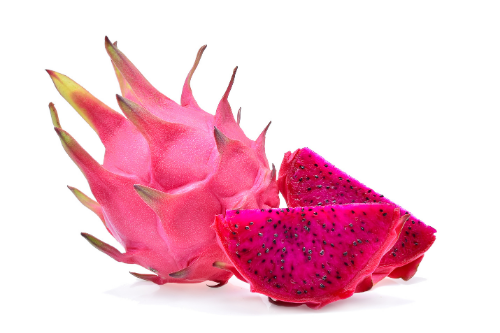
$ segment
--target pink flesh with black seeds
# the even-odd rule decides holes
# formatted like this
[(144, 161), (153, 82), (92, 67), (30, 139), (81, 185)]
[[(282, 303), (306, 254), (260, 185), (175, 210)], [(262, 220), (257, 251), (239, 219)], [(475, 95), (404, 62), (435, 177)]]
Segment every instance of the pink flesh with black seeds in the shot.
[[(280, 190), (284, 197), (289, 207), (309, 206), (335, 204), (368, 203), (381, 203), (394, 204), (382, 195), (374, 191), (340, 170), (313, 151), (308, 148), (303, 148), (292, 153), (288, 152), (285, 156), (280, 169), (278, 182)], [(374, 276), (374, 284), (388, 275), (393, 278), (402, 278), (407, 280), (414, 275), (424, 253), (428, 250), (435, 240), (435, 229), (427, 225), (411, 214), (397, 242), (383, 258)], [(406, 210), (396, 205), (400, 208), (403, 215)]]
[(251, 291), (262, 293), (280, 301), (294, 303), (304, 303), (313, 308), (319, 308), (331, 302), (349, 297), (355, 292), (356, 286), (376, 269), (382, 257), (396, 240), (406, 217), (400, 217), (399, 209), (387, 204), (352, 204), (350, 205), (261, 210), (228, 211), (225, 216), (218, 215), (214, 224), (219, 242), (236, 269), (251, 285)]

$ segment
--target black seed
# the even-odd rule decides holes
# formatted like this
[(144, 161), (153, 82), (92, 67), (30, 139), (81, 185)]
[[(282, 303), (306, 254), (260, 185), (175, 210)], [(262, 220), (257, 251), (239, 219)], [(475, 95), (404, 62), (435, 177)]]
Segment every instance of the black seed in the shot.
[(313, 176), (317, 179), (318, 179), (318, 175)]
[(361, 227), (362, 232), (364, 229), (364, 227)]
[(359, 239), (357, 239), (357, 242), (360, 244), (363, 242)]
[(324, 280), (326, 280), (327, 276), (326, 275), (321, 278)]
[(392, 254), (395, 258), (396, 254), (394, 251)]
[(261, 256), (261, 255), (260, 251), (257, 255), (257, 256)]
[(303, 248), (303, 252), (306, 252), (306, 248), (304, 246)]
[(348, 266), (348, 263), (344, 262), (345, 266)]
[(328, 167), (328, 164), (323, 165), (326, 167)]
[(236, 228), (238, 228), (238, 225), (236, 224), (233, 226)]
[(239, 210), (236, 210), (236, 214), (239, 214)]
[(320, 287), (320, 288), (324, 288), (324, 286), (321, 282)]
[(301, 178), (299, 178), (300, 183), (303, 179), (302, 176)]
[(257, 269), (256, 271), (255, 269), (254, 274), (257, 275), (258, 273)]
[(276, 244), (276, 240), (274, 238), (273, 240), (273, 244)]
[(321, 250), (320, 253), (321, 256), (325, 255), (324, 254), (324, 250)]
[(385, 216), (388, 214), (386, 213), (381, 214), (384, 216)]
[(311, 260), (311, 256), (308, 256), (308, 260)]
[(302, 294), (302, 291), (298, 290), (297, 293), (298, 295)]
[(317, 185), (318, 188), (322, 188), (322, 185)]
[(356, 246), (357, 244), (356, 240), (355, 242), (354, 240), (353, 245)]
[(269, 248), (266, 248), (265, 252), (268, 253), (269, 253), (270, 249), (269, 251)]
[(248, 260), (247, 263), (251, 263), (252, 261), (253, 260)]
[(344, 251), (343, 256), (347, 256), (347, 254), (349, 253), (345, 252)]
[(354, 232), (353, 228), (352, 230), (351, 228), (351, 232)]
[(311, 191), (311, 190), (310, 186), (308, 189), (307, 187), (307, 191)]
[(303, 169), (304, 169), (304, 166), (301, 165), (300, 168)]
[(263, 235), (262, 233), (258, 233), (258, 234), (261, 238)]
[(334, 247), (334, 244), (333, 243), (329, 244), (333, 247)]
[(233, 231), (232, 234), (235, 235), (236, 235), (236, 232)]
[(266, 221), (268, 222), (272, 222), (272, 218), (270, 218)]
[(309, 254), (312, 254), (312, 250), (310, 248), (308, 251)]
[(415, 222), (416, 221), (412, 220), (412, 224), (415, 224)]
[(249, 225), (253, 225), (254, 223), (255, 222), (250, 222)]
[(282, 250), (284, 252), (286, 252), (286, 248), (284, 246)]
[(245, 229), (248, 230), (249, 230), (249, 226), (246, 226)]
[(315, 167), (318, 167), (318, 164), (314, 164)]
[(353, 227), (353, 224), (351, 223), (348, 225), (351, 227)]

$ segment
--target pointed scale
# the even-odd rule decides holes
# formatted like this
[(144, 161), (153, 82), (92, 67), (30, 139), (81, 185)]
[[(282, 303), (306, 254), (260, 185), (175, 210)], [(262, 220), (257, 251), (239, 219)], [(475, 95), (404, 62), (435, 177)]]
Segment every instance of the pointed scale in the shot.
[(233, 71), (232, 77), (226, 90), (217, 108), (215, 118), (215, 126), (228, 137), (234, 140), (238, 140), (250, 148), (252, 145), (252, 141), (246, 137), (246, 136), (234, 118), (230, 105), (228, 101), (229, 94), (231, 90), (234, 83), (235, 77), (238, 67), (236, 67)]
[(202, 56), (207, 46), (208, 45), (203, 45), (199, 50), (192, 68), (189, 73), (185, 81), (181, 97), (181, 106), (189, 106), (193, 108), (201, 110), (193, 95), (191, 87), (191, 80), (194, 73), (198, 66)]
[[(138, 180), (149, 180), (149, 151), (147, 143), (141, 134), (136, 129), (131, 122), (117, 112), (113, 110), (100, 101), (79, 85), (68, 77), (59, 73), (53, 71), (47, 70), (57, 90), (91, 127), (95, 130), (106, 149), (103, 166), (108, 170), (114, 173), (128, 176), (132, 175)], [(57, 116), (57, 112), (52, 103), (51, 110), (51, 114)]]
[(80, 202), (81, 203), (87, 208), (96, 214), (101, 220), (105, 225), (104, 215), (103, 217), (103, 215), (101, 206), (95, 201), (76, 188), (75, 187), (67, 186), (70, 190)]
[(113, 63), (127, 82), (142, 106), (158, 117), (168, 122), (177, 123), (188, 125), (202, 129), (207, 129), (207, 124), (213, 122), (213, 116), (192, 108), (184, 108), (166, 96), (161, 93), (152, 86), (132, 63), (118, 48), (113, 45), (106, 36), (105, 41), (106, 50)]
[[(210, 225), (213, 221), (213, 216), (221, 213), (222, 209), (216, 197), (202, 186), (192, 188), (185, 192), (173, 194), (169, 194), (146, 186), (138, 185), (133, 186), (141, 198), (153, 209), (160, 219), (165, 240), (182, 269), (188, 266), (188, 261), (194, 258), (194, 254), (205, 250), (215, 239), (215, 235)], [(193, 209), (191, 203), (196, 201), (198, 209)], [(202, 221), (206, 225), (200, 224)]]
[(266, 156), (265, 149), (265, 138), (268, 130), (271, 124), (271, 120), (256, 140), (253, 146), (256, 151), (259, 158), (266, 167), (270, 167)]
[(148, 142), (151, 155), (151, 172), (154, 182), (158, 183), (164, 191), (166, 191), (187, 185), (187, 184), (204, 180), (212, 171), (216, 162), (216, 156), (214, 156), (214, 142), (211, 133), (183, 124), (166, 122), (157, 117), (141, 106), (117, 95), (118, 104), (124, 113), (144, 136)]
[[(114, 63), (111, 61), (113, 67), (115, 72), (115, 74), (119, 83), (121, 94), (126, 98), (136, 103), (140, 103), (139, 99), (137, 97), (133, 91), (130, 85), (126, 80)], [(113, 42), (113, 46), (117, 49), (117, 42)]]
[[(254, 187), (254, 185), (262, 186), (262, 182), (257, 182), (259, 175), (262, 171), (261, 165), (255, 151), (245, 145), (241, 141), (231, 139), (216, 127), (214, 129), (214, 135), (218, 150), (220, 154), (216, 170), (210, 180), (210, 185), (216, 195), (221, 198), (229, 198), (228, 205), (236, 204), (234, 196), (238, 194), (244, 194), (243, 192)], [(237, 206), (226, 206), (225, 209), (231, 209)]]

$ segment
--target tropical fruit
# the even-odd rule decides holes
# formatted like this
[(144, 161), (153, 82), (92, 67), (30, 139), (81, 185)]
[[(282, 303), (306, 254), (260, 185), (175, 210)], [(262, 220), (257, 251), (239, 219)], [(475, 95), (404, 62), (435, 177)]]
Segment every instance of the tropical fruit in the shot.
[(296, 305), (305, 304), (312, 308), (318, 309), (329, 303), (349, 297), (356, 291), (357, 286), (373, 273), (383, 256), (394, 244), (408, 215), (400, 216), (399, 208), (385, 204), (350, 204), (343, 205), (261, 210), (233, 210), (217, 216), (213, 226), (216, 231), (218, 240), (231, 262), (215, 262), (214, 266), (233, 272), (239, 278), (250, 283), (251, 291), (268, 295), (271, 301), (280, 305)]
[(190, 85), (191, 79), (205, 49), (201, 48), (185, 82), (180, 105), (156, 90), (118, 48), (106, 38), (105, 45), (120, 85), (122, 96), (117, 96), (118, 104), (125, 116), (108, 107), (68, 77), (53, 71), (48, 71), (58, 91), (98, 134), (106, 149), (103, 166), (94, 160), (61, 126), (57, 112), (52, 102), (50, 108), (53, 124), (64, 148), (86, 177), (96, 202), (74, 187), (69, 188), (85, 206), (97, 214), (111, 234), (125, 249), (125, 254), (89, 234), (82, 234), (93, 246), (120, 262), (141, 265), (156, 274), (131, 273), (136, 277), (157, 283), (194, 283), (209, 280), (224, 285), (232, 274), (213, 267), (212, 262), (227, 258), (216, 242), (215, 232), (210, 228), (215, 216), (229, 209), (271, 208), (279, 206), (279, 201), (275, 169), (270, 170), (264, 146), (267, 127), (255, 141), (248, 139), (239, 125), (240, 111), (236, 122), (228, 101), (228, 96), (234, 81), (235, 71), (214, 116), (202, 110), (194, 99)]
[[(303, 148), (295, 151), (286, 153), (280, 168), (278, 182), (279, 188), (289, 207), (312, 206), (320, 206), (334, 204), (370, 203), (379, 203), (394, 204), (382, 195), (369, 188), (342, 171), (308, 148)], [(379, 266), (372, 276), (359, 286), (358, 291), (365, 291), (385, 277), (409, 279), (416, 273), (418, 266), (422, 260), (425, 252), (429, 249), (435, 240), (435, 230), (411, 214), (398, 240), (382, 259)], [(396, 205), (404, 214), (409, 212)]]

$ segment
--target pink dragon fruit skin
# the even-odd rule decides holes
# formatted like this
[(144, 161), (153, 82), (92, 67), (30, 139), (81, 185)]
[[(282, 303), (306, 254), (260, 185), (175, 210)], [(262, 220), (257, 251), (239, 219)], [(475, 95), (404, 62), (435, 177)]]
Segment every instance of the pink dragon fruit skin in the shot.
[(216, 215), (228, 209), (245, 209), (278, 207), (279, 203), (275, 169), (270, 170), (265, 153), (264, 144), (267, 127), (255, 141), (248, 139), (242, 130), (233, 115), (227, 98), (235, 78), (236, 68), (214, 116), (209, 114), (199, 107), (192, 94), (190, 81), (206, 46), (201, 48), (185, 82), (180, 105), (158, 92), (116, 46), (106, 37), (105, 46), (113, 64), (123, 97), (117, 95), (118, 104), (126, 117), (108, 107), (68, 77), (53, 71), (48, 71), (58, 91), (75, 109), (97, 133), (106, 149), (103, 166), (97, 162), (62, 128), (54, 104), (49, 104), (53, 124), (65, 150), (86, 177), (96, 202), (75, 188), (69, 188), (82, 204), (97, 214), (113, 237), (126, 249), (124, 253), (88, 234), (81, 233), (93, 246), (119, 262), (142, 265), (156, 274), (130, 273), (137, 277), (159, 284), (170, 283), (195, 283), (210, 280), (220, 286), (226, 283), (232, 274), (213, 267), (212, 262), (227, 258), (216, 242), (215, 232), (210, 228)]
[[(308, 148), (303, 148), (295, 151), (286, 153), (280, 168), (278, 181), (279, 187), (289, 207), (316, 205), (341, 204), (377, 202), (381, 203), (394, 204), (383, 196), (364, 185), (340, 170), (313, 151)], [(371, 276), (358, 285), (357, 292), (367, 291), (375, 284), (387, 276), (407, 280), (413, 277), (425, 253), (431, 246), (435, 240), (435, 229), (427, 225), (411, 214), (397, 242), (382, 259), (378, 267)], [(409, 213), (398, 205), (402, 213)]]

